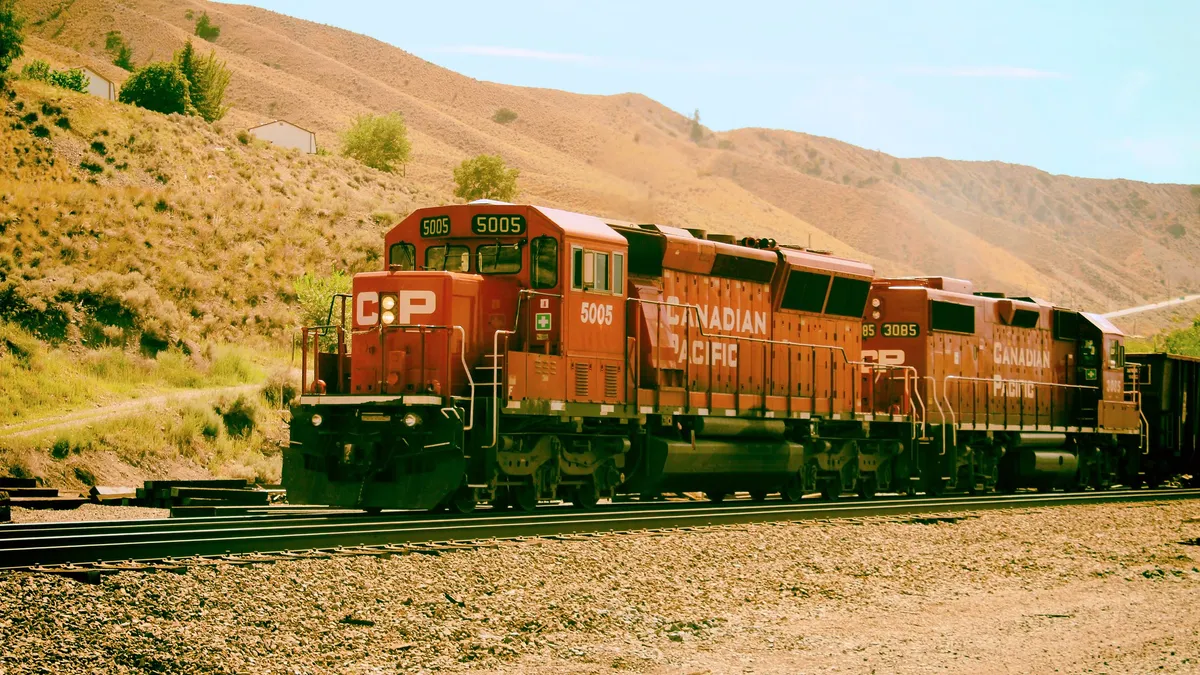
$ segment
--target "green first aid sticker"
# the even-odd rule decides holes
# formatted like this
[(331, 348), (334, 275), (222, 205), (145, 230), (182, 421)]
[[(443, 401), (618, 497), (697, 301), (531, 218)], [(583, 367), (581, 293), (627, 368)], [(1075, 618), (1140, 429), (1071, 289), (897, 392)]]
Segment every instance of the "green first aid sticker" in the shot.
[(552, 322), (550, 313), (537, 313), (535, 316), (535, 329), (539, 331), (547, 331), (551, 329)]

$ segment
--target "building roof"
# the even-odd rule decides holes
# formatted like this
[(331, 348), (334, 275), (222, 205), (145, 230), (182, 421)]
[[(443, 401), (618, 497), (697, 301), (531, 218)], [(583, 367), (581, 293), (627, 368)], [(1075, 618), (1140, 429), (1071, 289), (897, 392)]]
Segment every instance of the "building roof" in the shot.
[(247, 129), (248, 131), (272, 125), (278, 123), (286, 124), (293, 127), (315, 135), (315, 132), (285, 120), (276, 119), (269, 122), (254, 126)]

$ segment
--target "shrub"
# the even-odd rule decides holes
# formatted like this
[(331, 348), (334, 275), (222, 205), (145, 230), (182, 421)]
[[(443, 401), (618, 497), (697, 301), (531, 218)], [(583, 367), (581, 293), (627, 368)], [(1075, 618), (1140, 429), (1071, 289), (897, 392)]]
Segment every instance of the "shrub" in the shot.
[(393, 172), (398, 164), (402, 166), (409, 160), (411, 148), (407, 135), (407, 128), (403, 118), (399, 113), (394, 112), (384, 115), (362, 115), (357, 118), (349, 129), (342, 133), (342, 154), (357, 160), (369, 167), (386, 172)]
[(133, 51), (119, 31), (110, 31), (106, 34), (105, 43), (105, 49), (113, 58), (112, 63), (132, 73), (135, 69), (131, 61), (133, 53)]
[(98, 174), (103, 172), (103, 166), (97, 163), (91, 162), (87, 160), (80, 161), (80, 168), (81, 168), (94, 174)]
[(501, 108), (496, 110), (492, 118), (492, 120), (500, 124), (507, 124), (517, 119), (518, 116), (516, 112), (508, 108)]
[(81, 69), (75, 69), (56, 71), (51, 72), (48, 80), (50, 84), (66, 89), (82, 93), (87, 92), (87, 87), (90, 81)]
[(197, 56), (189, 39), (183, 49), (176, 53), (174, 59), (189, 84), (189, 96), (196, 113), (210, 123), (222, 118), (229, 108), (222, 105), (225, 92), (230, 79), (231, 73), (223, 61), (218, 60), (214, 50), (204, 57)]
[(216, 412), (222, 417), (226, 431), (229, 436), (238, 438), (247, 436), (254, 430), (257, 419), (257, 410), (253, 403), (243, 395), (239, 396), (231, 402), (220, 402), (216, 408)]
[(1186, 228), (1182, 225), (1178, 223), (1173, 223), (1167, 227), (1167, 232), (1175, 238), (1179, 238), (1183, 237), (1186, 233)]
[(248, 145), (251, 138), (250, 134), (247, 131), (243, 130), (236, 133), (236, 138), (239, 143), (243, 145)]
[(50, 131), (46, 126), (39, 124), (32, 129), (32, 132), (35, 137), (41, 138), (45, 138), (50, 136)]
[(28, 63), (22, 68), (21, 75), (22, 79), (46, 82), (49, 78), (51, 70), (49, 63), (41, 59), (37, 59)]
[(54, 123), (57, 127), (67, 130), (71, 129), (71, 124), (69, 118), (63, 116), (57, 118)]
[(502, 201), (513, 201), (518, 194), (517, 181), (519, 169), (508, 169), (500, 155), (480, 155), (464, 161), (454, 171), (454, 179), (456, 184), (455, 195), (468, 201), (479, 199), (492, 199)]
[(119, 96), (119, 101), (166, 114), (174, 113), (189, 114), (195, 111), (191, 103), (188, 82), (176, 63), (150, 63), (136, 72), (122, 85)]
[(329, 310), (331, 299), (336, 293), (349, 293), (351, 289), (351, 277), (341, 270), (336, 270), (329, 276), (320, 276), (310, 273), (306, 273), (294, 282), (293, 286), (299, 307), (302, 325), (308, 326), (325, 325), (329, 319)]
[(275, 372), (264, 385), (262, 395), (265, 401), (274, 408), (287, 408), (298, 397), (299, 393), (298, 383), (290, 375), (287, 371), (281, 370)]
[(207, 41), (212, 42), (216, 41), (220, 34), (220, 27), (212, 23), (206, 12), (203, 12), (195, 24), (195, 35)]
[(23, 37), (22, 30), (24, 21), (16, 13), (16, 0), (0, 0), (0, 88), (3, 88), (6, 74), (13, 61), (23, 55)]

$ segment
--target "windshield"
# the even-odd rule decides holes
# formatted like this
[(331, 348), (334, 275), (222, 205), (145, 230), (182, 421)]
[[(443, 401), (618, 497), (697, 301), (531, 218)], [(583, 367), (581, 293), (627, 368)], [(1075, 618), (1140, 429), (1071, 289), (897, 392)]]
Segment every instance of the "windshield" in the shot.
[(480, 245), (477, 249), (477, 271), (483, 274), (500, 274), (521, 272), (522, 264), (521, 246), (518, 242), (513, 244), (500, 244)]
[(441, 246), (432, 246), (426, 250), (425, 265), (427, 270), (444, 271), (465, 272), (469, 270), (470, 251), (467, 246), (447, 245)]

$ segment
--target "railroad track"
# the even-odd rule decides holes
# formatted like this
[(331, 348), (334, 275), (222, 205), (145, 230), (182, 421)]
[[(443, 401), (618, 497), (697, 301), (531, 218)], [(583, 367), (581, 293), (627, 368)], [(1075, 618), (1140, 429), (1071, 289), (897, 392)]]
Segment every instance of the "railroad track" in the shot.
[(241, 516), (207, 518), (11, 525), (0, 527), (0, 568), (56, 572), (94, 580), (103, 574), (124, 570), (178, 569), (205, 559), (244, 563), (303, 557), (327, 557), (328, 553), (381, 554), (477, 547), (482, 542), (539, 537), (689, 528), (771, 522), (939, 514), (1045, 506), (1200, 499), (1200, 488), (1076, 493), (1049, 493), (941, 498), (895, 498), (870, 501), (820, 502), (807, 499), (799, 503), (734, 501), (718, 505), (707, 503), (624, 503), (587, 512), (553, 507), (529, 514), (500, 512), (461, 516), (403, 513), (368, 516), (358, 514)]

